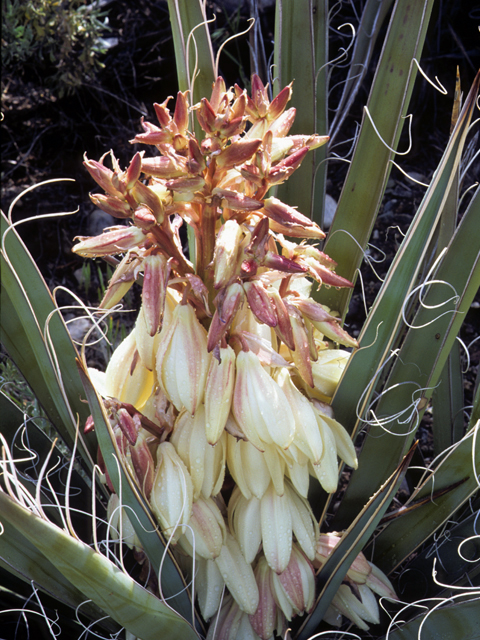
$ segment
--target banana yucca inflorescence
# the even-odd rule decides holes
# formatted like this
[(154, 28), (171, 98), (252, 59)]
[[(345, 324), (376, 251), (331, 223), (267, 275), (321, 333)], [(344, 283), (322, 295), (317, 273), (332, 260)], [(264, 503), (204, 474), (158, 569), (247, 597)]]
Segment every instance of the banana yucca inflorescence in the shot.
[[(127, 225), (113, 226), (97, 237), (81, 238), (73, 250), (84, 257), (123, 255), (100, 306), (110, 308), (120, 301), (139, 273), (143, 272), (142, 305), (133, 331), (116, 349), (105, 372), (90, 371), (104, 402), (125, 464), (129, 466), (175, 554), (195, 558), (195, 586), (202, 617), (212, 622), (209, 638), (267, 638), (285, 632), (287, 620), (312, 608), (315, 594), (315, 566), (321, 566), (322, 545), (318, 526), (307, 498), (310, 476), (316, 477), (326, 492), (337, 490), (338, 458), (356, 468), (356, 453), (348, 433), (334, 418), (329, 403), (350, 354), (337, 346), (356, 347), (357, 343), (341, 326), (334, 312), (309, 297), (313, 286), (351, 287), (351, 283), (335, 273), (335, 263), (308, 240), (321, 240), (325, 235), (313, 221), (267, 192), (293, 174), (309, 151), (327, 142), (325, 135), (289, 135), (296, 109), (286, 109), (292, 88), (287, 86), (270, 102), (266, 86), (254, 75), (251, 96), (237, 86), (228, 90), (222, 78), (216, 80), (210, 98), (190, 107), (187, 92), (178, 94), (173, 117), (166, 104), (154, 104), (159, 125), (143, 122), (143, 132), (132, 139), (160, 152), (149, 157), (143, 152), (137, 152), (124, 172), (111, 152), (112, 169), (87, 158), (84, 165), (106, 194), (91, 195), (93, 203), (114, 217), (129, 220)], [(185, 222), (193, 233), (188, 256), (184, 251), (181, 231)], [(190, 132), (192, 114), (204, 132), (202, 141)], [(139, 542), (129, 529), (121, 534), (138, 550)], [(349, 614), (339, 597), (336, 610)]]

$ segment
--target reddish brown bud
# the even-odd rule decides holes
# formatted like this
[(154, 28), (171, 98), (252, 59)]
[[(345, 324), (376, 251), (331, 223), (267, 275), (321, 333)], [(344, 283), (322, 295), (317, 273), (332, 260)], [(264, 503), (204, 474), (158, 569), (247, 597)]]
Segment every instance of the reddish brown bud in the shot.
[(117, 197), (108, 195), (98, 194), (90, 194), (90, 199), (96, 206), (114, 217), (123, 219), (131, 217), (132, 212), (129, 204)]
[(276, 314), (269, 297), (263, 285), (260, 281), (254, 281), (250, 282), (245, 282), (243, 286), (246, 293), (249, 305), (254, 315), (260, 322), (272, 327), (276, 326), (278, 321)]
[(252, 139), (243, 139), (233, 142), (216, 157), (217, 166), (224, 169), (229, 169), (235, 166), (243, 163), (250, 159), (259, 147), (262, 141), (259, 137)]

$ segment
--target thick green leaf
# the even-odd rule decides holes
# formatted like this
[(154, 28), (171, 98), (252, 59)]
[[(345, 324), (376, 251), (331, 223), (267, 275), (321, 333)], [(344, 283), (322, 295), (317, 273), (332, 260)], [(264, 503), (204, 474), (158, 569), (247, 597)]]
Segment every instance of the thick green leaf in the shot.
[(478, 437), (479, 424), (476, 429), (471, 430), (458, 445), (449, 451), (434, 468), (434, 473), (428, 475), (411, 497), (412, 501), (430, 497), (433, 491), (438, 491), (444, 488), (454, 487), (445, 494), (430, 500), (425, 504), (402, 515), (389, 523), (375, 539), (374, 552), (374, 562), (388, 573), (408, 558), (420, 545), (437, 531), (478, 489), (476, 472), (480, 467), (480, 441)]
[(202, 7), (204, 3), (197, 0), (168, 0), (168, 4), (175, 51), (175, 58), (180, 91), (193, 90), (190, 98), (191, 104), (195, 104), (205, 97), (210, 97), (212, 85), (215, 79), (213, 53), (208, 27), (205, 23), (206, 17)]
[(348, 431), (354, 433), (359, 427), (358, 415), (363, 415), (375, 388), (373, 383), (367, 392), (367, 387), (381, 369), (390, 353), (400, 326), (402, 309), (407, 296), (415, 284), (421, 265), (425, 258), (425, 250), (433, 233), (458, 165), (474, 107), (478, 83), (472, 87), (462, 113), (434, 177), (401, 246), (392, 263), (390, 269), (359, 337), (360, 348), (350, 360), (337, 389), (332, 404), (336, 417)]
[[(328, 3), (321, 0), (279, 0), (276, 4), (274, 63), (275, 73), (274, 92), (278, 92), (293, 81), (293, 95), (288, 107), (296, 107), (296, 116), (290, 134), (316, 134), (325, 135), (327, 131), (327, 70), (326, 66), (328, 55)], [(318, 165), (326, 156), (326, 145), (306, 155), (300, 168), (282, 185), (278, 189), (278, 196), (284, 201), (299, 208), (301, 212), (319, 222), (319, 213), (323, 208), (323, 204), (326, 164), (317, 172)], [(318, 195), (317, 199), (314, 198), (315, 190)]]
[[(1, 253), (1, 341), (15, 362), (60, 435), (69, 447), (73, 448), (77, 422), (83, 423), (89, 415), (88, 407), (82, 400), (83, 388), (75, 365), (76, 351), (64, 322), (40, 273), (15, 229), (10, 227), (7, 219), (2, 212), (1, 219), (2, 248)], [(92, 470), (95, 451), (95, 437), (80, 437), (78, 447), (88, 468)]]
[(353, 52), (348, 64), (348, 72), (341, 98), (339, 102), (335, 107), (335, 115), (332, 122), (331, 133), (332, 141), (338, 132), (368, 71), (374, 48), (386, 17), (394, 0), (385, 0), (381, 2), (377, 0), (367, 0), (363, 9), (360, 22), (356, 31), (354, 38)]
[(414, 446), (409, 452), (396, 470), (383, 486), (375, 493), (367, 504), (345, 532), (341, 539), (318, 574), (317, 581), (319, 591), (314, 607), (301, 629), (299, 640), (307, 640), (316, 629), (342, 582), (348, 570), (356, 557), (364, 548), (368, 540), (373, 533), (399, 488), (402, 482), (414, 452)]
[(0, 492), (0, 513), (14, 528), (18, 530), (72, 583), (98, 606), (125, 628), (142, 640), (156, 640), (164, 634), (171, 639), (185, 640), (198, 638), (192, 627), (169, 607), (141, 586), (102, 555), (68, 534), (19, 505), (3, 492)]
[[(444, 607), (433, 610), (433, 606), (438, 606), (439, 602), (432, 602), (429, 614), (423, 613), (413, 620), (396, 628), (392, 623), (392, 630), (384, 640), (394, 640), (430, 640), (476, 640), (480, 638), (479, 614), (480, 606), (480, 599), (473, 597), (465, 601), (458, 601), (458, 599), (452, 603), (446, 599)], [(419, 604), (419, 608), (428, 605), (428, 602)]]
[[(480, 564), (477, 560), (480, 556), (480, 539), (477, 533), (478, 512), (474, 512), (454, 526), (450, 523), (441, 529), (431, 544), (425, 544), (422, 550), (417, 552), (414, 557), (399, 574), (394, 583), (397, 593), (407, 594), (410, 601), (425, 598), (450, 596), (452, 592), (452, 584), (458, 591), (459, 586), (472, 587), (480, 587)], [(435, 581), (432, 579), (435, 570)]]
[(8, 583), (12, 587), (11, 576), (16, 576), (29, 585), (30, 593), (32, 580), (36, 586), (59, 602), (66, 604), (74, 610), (81, 605), (81, 612), (92, 621), (99, 620), (105, 616), (104, 612), (91, 602), (85, 603), (85, 595), (57, 569), (55, 565), (42, 554), (16, 527), (6, 520), (2, 520), (1, 524), (3, 529), (2, 535), (0, 535), (0, 565), (10, 574)]
[(155, 572), (159, 576), (163, 593), (169, 604), (187, 620), (192, 621), (192, 607), (191, 598), (188, 587), (176, 562), (166, 545), (150, 508), (124, 463), (117, 447), (109, 421), (106, 415), (101, 401), (96, 392), (84, 367), (79, 364), (79, 369), (91, 409), (100, 448), (109, 475), (117, 494), (121, 496), (122, 504), (131, 509), (135, 514), (130, 519)]
[[(383, 395), (379, 398), (369, 418), (371, 426), (359, 458), (359, 469), (353, 473), (352, 478), (336, 517), (336, 523), (349, 520), (360, 504), (376, 489), (377, 483), (387, 476), (396, 465), (413, 439), (414, 433), (443, 370), (464, 318), (480, 286), (480, 189), (476, 193), (455, 234), (434, 277), (433, 283), (422, 297), (422, 303), (413, 321), (387, 381)], [(373, 467), (376, 471), (374, 476), (370, 471)]]
[[(407, 0), (396, 0), (380, 59), (376, 71), (367, 106), (378, 133), (374, 129), (369, 118), (364, 114), (361, 128), (350, 167), (339, 201), (336, 214), (325, 247), (325, 252), (338, 263), (337, 272), (351, 281), (355, 280), (357, 270), (362, 260), (380, 205), (391, 168), (390, 162), (394, 154), (386, 145), (393, 149), (397, 148), (417, 71), (412, 59), (420, 59), (433, 1), (429, 0), (414, 2)], [(343, 318), (346, 313), (352, 290), (341, 290), (321, 288), (320, 301), (339, 311)]]
[(460, 355), (460, 344), (455, 342), (446, 362), (438, 384), (435, 388), (432, 396), (433, 414), (433, 425), (434, 455), (437, 455), (461, 439), (464, 427), (464, 385)]

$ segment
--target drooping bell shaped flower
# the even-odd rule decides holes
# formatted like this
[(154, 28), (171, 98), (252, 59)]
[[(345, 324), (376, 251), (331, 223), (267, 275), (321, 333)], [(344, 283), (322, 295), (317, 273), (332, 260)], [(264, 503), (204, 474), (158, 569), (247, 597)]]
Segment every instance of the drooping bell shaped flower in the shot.
[(158, 519), (165, 537), (175, 543), (185, 530), (185, 526), (191, 517), (193, 498), (193, 486), (188, 470), (170, 442), (161, 442), (157, 450), (157, 465), (150, 500), (151, 507)]
[(238, 423), (248, 439), (258, 448), (263, 451), (266, 444), (274, 443), (282, 448), (287, 448), (293, 441), (295, 430), (295, 420), (287, 399), (279, 386), (262, 366), (257, 356), (252, 351), (242, 351), (237, 355), (236, 378), (233, 402), (233, 413)]
[(205, 409), (202, 403), (193, 417), (186, 410), (182, 411), (177, 418), (170, 441), (189, 470), (193, 485), (194, 495), (195, 500), (202, 494), (205, 498), (218, 494), (223, 484), (225, 469), (226, 447), (226, 433), (221, 437), (215, 446), (210, 445), (207, 440), (206, 432)]
[(224, 431), (233, 400), (233, 391), (235, 379), (235, 364), (236, 358), (234, 350), (228, 344), (227, 347), (219, 349), (219, 353), (220, 363), (215, 356), (211, 358), (206, 380), (204, 401), (205, 405), (205, 425), (207, 440), (212, 445), (216, 444)]
[(179, 411), (184, 407), (193, 415), (203, 399), (206, 377), (211, 356), (207, 351), (207, 333), (196, 317), (195, 310), (188, 304), (178, 304), (174, 311), (171, 324), (161, 335), (156, 358), (156, 366), (158, 378), (160, 384), (170, 400)]

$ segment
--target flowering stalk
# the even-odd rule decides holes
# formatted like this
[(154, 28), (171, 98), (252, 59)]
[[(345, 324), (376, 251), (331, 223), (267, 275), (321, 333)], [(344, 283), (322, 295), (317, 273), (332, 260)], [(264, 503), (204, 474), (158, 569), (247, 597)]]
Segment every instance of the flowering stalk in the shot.
[[(112, 154), (113, 171), (100, 162), (85, 160), (86, 168), (108, 196), (91, 196), (96, 205), (115, 216), (132, 220), (130, 226), (116, 227), (95, 238), (83, 239), (73, 249), (82, 256), (132, 254), (136, 270), (144, 273), (142, 307), (134, 330), (116, 350), (105, 374), (93, 373), (107, 405), (116, 397), (116, 413), (110, 413), (126, 465), (130, 465), (165, 534), (173, 542), (176, 554), (194, 557), (200, 566), (195, 582), (203, 617), (214, 620), (222, 601), (217, 595), (225, 585), (229, 593), (221, 610), (216, 637), (269, 638), (275, 629), (281, 634), (290, 618), (311, 609), (315, 594), (313, 562), (318, 562), (319, 528), (307, 499), (309, 476), (316, 476), (326, 491), (335, 492), (338, 478), (338, 456), (353, 468), (357, 465), (354, 447), (342, 426), (326, 410), (350, 353), (336, 348), (338, 344), (356, 348), (357, 342), (342, 329), (333, 312), (310, 298), (311, 286), (351, 287), (351, 283), (335, 273), (335, 262), (304, 239), (323, 239), (324, 233), (313, 221), (267, 192), (288, 178), (300, 165), (307, 152), (327, 142), (327, 136), (288, 136), (296, 110), (284, 111), (292, 91), (289, 85), (271, 102), (259, 77), (253, 76), (251, 97), (237, 86), (228, 90), (222, 78), (217, 78), (210, 98), (190, 107), (186, 93), (179, 93), (173, 117), (165, 103), (155, 105), (159, 125), (142, 122), (144, 131), (131, 142), (146, 144), (159, 153), (149, 158), (138, 152), (123, 172)], [(183, 223), (191, 226), (195, 239), (195, 263), (184, 254), (179, 233)], [(205, 136), (200, 142), (188, 130), (188, 112), (194, 111)], [(222, 492), (225, 476), (237, 483), (233, 492)]]

